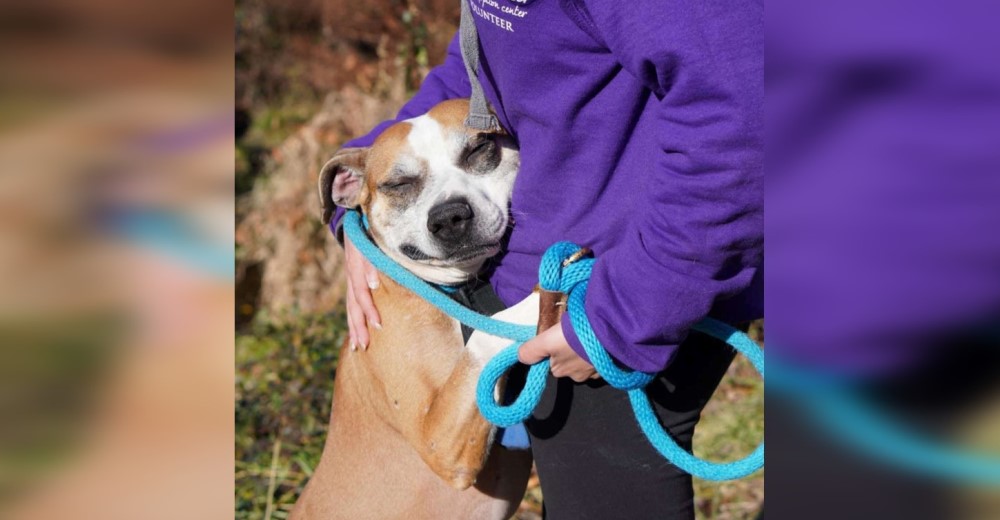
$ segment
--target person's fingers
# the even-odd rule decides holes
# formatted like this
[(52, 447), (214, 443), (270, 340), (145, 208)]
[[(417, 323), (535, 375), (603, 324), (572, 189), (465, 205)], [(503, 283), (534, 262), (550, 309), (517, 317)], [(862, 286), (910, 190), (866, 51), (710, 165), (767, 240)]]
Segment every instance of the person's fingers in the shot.
[(564, 362), (551, 365), (551, 371), (554, 377), (560, 378), (567, 377), (578, 383), (582, 383), (592, 378), (593, 370), (588, 366), (584, 366), (580, 364), (571, 362), (567, 363)]
[[(365, 341), (361, 341), (362, 348), (367, 348), (367, 322), (377, 329), (381, 329), (381, 319), (372, 299), (371, 291), (379, 286), (377, 271), (349, 242), (345, 240), (345, 250), (347, 257), (347, 275), (352, 285), (354, 297), (363, 315), (359, 317), (364, 331)], [(360, 339), (362, 334), (359, 329), (358, 334)]]
[(355, 337), (353, 321), (351, 317), (349, 307), (347, 313), (347, 323), (349, 331), (349, 348), (354, 351), (356, 347), (356, 341)]
[[(592, 365), (578, 355), (568, 344), (562, 335), (561, 330), (550, 330), (551, 334), (550, 356), (550, 370), (554, 377), (567, 377), (578, 383), (584, 382), (591, 378), (596, 372)], [(543, 333), (548, 335), (549, 331)]]
[(380, 316), (375, 306), (369, 287), (366, 282), (361, 289), (355, 289), (355, 296), (362, 312), (365, 322), (370, 323), (376, 329), (381, 330), (382, 326)]
[(596, 373), (594, 368), (573, 351), (566, 340), (559, 324), (544, 331), (534, 338), (524, 343), (518, 350), (518, 357), (520, 362), (526, 364), (533, 364), (548, 357), (550, 361), (550, 371), (554, 377), (559, 378), (568, 377), (577, 382), (584, 382), (590, 378)]
[(518, 358), (521, 363), (527, 365), (532, 365), (550, 356), (549, 355), (545, 341), (539, 336), (522, 344), (518, 351)]
[(348, 283), (348, 290), (345, 296), (345, 303), (347, 323), (349, 331), (349, 347), (352, 351), (356, 349), (356, 341), (355, 337), (353, 319), (351, 314), (352, 312), (350, 300), (350, 288)]
[(362, 264), (364, 268), (364, 272), (366, 273), (366, 281), (369, 289), (373, 291), (379, 288), (380, 284), (379, 274), (378, 271), (366, 258), (362, 257)]
[(352, 284), (348, 279), (348, 290), (346, 294), (346, 303), (349, 332), (351, 339), (350, 350), (356, 350), (358, 345), (358, 332), (359, 328), (358, 323), (359, 316), (361, 316), (361, 311), (357, 304), (353, 295)]
[(355, 284), (351, 281), (348, 294), (349, 308), (354, 308), (349, 317), (353, 320), (354, 328), (355, 346), (363, 349), (367, 349), (369, 338), (369, 333), (364, 314), (362, 309), (358, 302), (357, 296), (359, 291), (357, 289)]
[(577, 357), (568, 355), (564, 352), (555, 352), (550, 360), (551, 364), (550, 370), (555, 377), (567, 377), (577, 382), (583, 382), (590, 374), (589, 366)]

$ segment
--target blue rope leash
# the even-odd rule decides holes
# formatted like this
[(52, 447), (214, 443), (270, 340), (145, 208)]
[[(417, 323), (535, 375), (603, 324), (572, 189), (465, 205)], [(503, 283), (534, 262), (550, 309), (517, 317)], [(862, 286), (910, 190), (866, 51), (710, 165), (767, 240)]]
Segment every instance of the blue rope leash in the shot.
[(930, 437), (908, 425), (865, 395), (859, 381), (848, 375), (839, 375), (787, 364), (774, 366), (772, 362), (772, 377), (769, 390), (784, 394), (802, 405), (804, 416), (822, 429), (831, 439), (876, 461), (891, 465), (896, 469), (910, 471), (930, 477), (993, 487), (1000, 486), (1000, 458), (994, 454), (980, 453)]
[[(727, 480), (745, 477), (764, 466), (764, 445), (763, 441), (748, 457), (728, 463), (714, 463), (696, 457), (679, 446), (662, 428), (643, 389), (656, 375), (619, 368), (600, 344), (587, 320), (584, 308), (587, 287), (594, 260), (587, 258), (562, 266), (565, 260), (581, 249), (570, 242), (560, 242), (550, 247), (543, 256), (539, 272), (539, 282), (542, 289), (568, 294), (567, 307), (572, 325), (597, 372), (613, 387), (627, 391), (639, 426), (657, 451), (672, 463), (689, 474), (708, 480)], [(521, 344), (535, 336), (535, 327), (519, 325), (496, 320), (467, 309), (393, 261), (373, 244), (362, 228), (361, 216), (355, 211), (348, 211), (344, 218), (344, 231), (357, 249), (380, 271), (449, 315), (468, 326), (495, 336), (511, 339), (513, 343), (499, 352), (484, 368), (477, 385), (477, 403), (484, 418), (499, 426), (508, 427), (526, 420), (540, 401), (549, 369), (548, 359), (532, 365), (529, 369), (524, 388), (511, 404), (504, 406), (494, 400), (493, 391), (501, 377), (518, 362), (517, 351)], [(764, 377), (764, 356), (759, 347), (742, 332), (716, 320), (707, 318), (695, 325), (694, 329), (724, 341), (749, 359), (759, 373)]]

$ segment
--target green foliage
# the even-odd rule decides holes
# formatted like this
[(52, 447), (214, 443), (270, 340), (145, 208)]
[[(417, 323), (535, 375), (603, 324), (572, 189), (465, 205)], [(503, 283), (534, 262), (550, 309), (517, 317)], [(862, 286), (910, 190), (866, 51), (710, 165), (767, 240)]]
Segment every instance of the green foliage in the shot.
[(334, 379), (339, 349), (346, 335), (345, 318), (339, 314), (293, 316), (289, 319), (271, 320), (266, 316), (259, 316), (248, 330), (237, 334), (236, 349), (236, 519), (263, 519), (271, 504), (271, 518), (284, 518), (319, 461), (330, 414)]

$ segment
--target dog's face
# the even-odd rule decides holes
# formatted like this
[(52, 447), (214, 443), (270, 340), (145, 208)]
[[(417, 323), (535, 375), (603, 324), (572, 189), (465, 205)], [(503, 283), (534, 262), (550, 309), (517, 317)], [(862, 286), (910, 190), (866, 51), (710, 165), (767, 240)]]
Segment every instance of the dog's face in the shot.
[(437, 105), (425, 115), (396, 124), (383, 132), (370, 148), (342, 149), (321, 169), (319, 186), (325, 222), (329, 221), (334, 205), (360, 209), (368, 218), (371, 234), (380, 248), (395, 260), (422, 278), (435, 283), (452, 284), (463, 282), (478, 273), (487, 259), (499, 252), (500, 243), (508, 224), (508, 205), (520, 158), (509, 136), (474, 131), (463, 126), (468, 110), (468, 100), (450, 100)]

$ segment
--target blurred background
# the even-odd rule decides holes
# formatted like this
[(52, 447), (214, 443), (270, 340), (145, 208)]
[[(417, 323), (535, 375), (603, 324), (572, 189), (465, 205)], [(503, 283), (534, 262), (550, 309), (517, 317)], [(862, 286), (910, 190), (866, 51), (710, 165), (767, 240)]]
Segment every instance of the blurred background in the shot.
[(35, 519), (82, 518), (226, 518), (232, 511), (233, 210), (232, 5), (181, 0), (165, 4), (151, 1), (70, 0), (0, 3), (0, 258), (0, 517)]
[[(283, 518), (317, 460), (324, 435), (343, 328), (339, 248), (320, 224), (313, 186), (317, 168), (340, 143), (390, 116), (441, 57), (459, 15), (450, 2), (241, 1), (237, 3), (47, 0), (0, 4), (0, 413), (0, 518)], [(1000, 328), (1000, 76), (995, 8), (982, 3), (871, 2), (768, 2), (768, 122), (767, 255), (769, 496), (763, 518), (999, 518), (1000, 513)], [(745, 364), (736, 363), (710, 405), (694, 442), (699, 456), (729, 461), (750, 451), (763, 434), (761, 381)], [(696, 483), (699, 518), (754, 518), (763, 508), (763, 472), (735, 483)], [(533, 484), (518, 517), (537, 519), (542, 492)], [(763, 343), (763, 323), (752, 334)]]
[[(441, 62), (458, 25), (459, 5), (455, 0), (379, 0), (361, 4), (329, 0), (240, 0), (236, 1), (237, 210), (237, 411), (236, 518), (284, 518), (318, 461), (325, 439), (338, 351), (346, 335), (342, 304), (341, 248), (320, 221), (315, 186), (319, 167), (348, 139), (367, 133), (376, 124), (391, 117), (416, 89), (432, 67)], [(731, 460), (749, 453), (763, 437), (763, 386), (753, 368), (740, 359), (716, 396), (695, 440), (700, 455), (716, 460)], [(763, 471), (747, 480), (722, 484), (698, 482), (698, 518), (755, 518), (763, 499)], [(534, 477), (517, 518), (540, 519), (542, 493)], [(762, 324), (754, 332), (762, 339)]]

